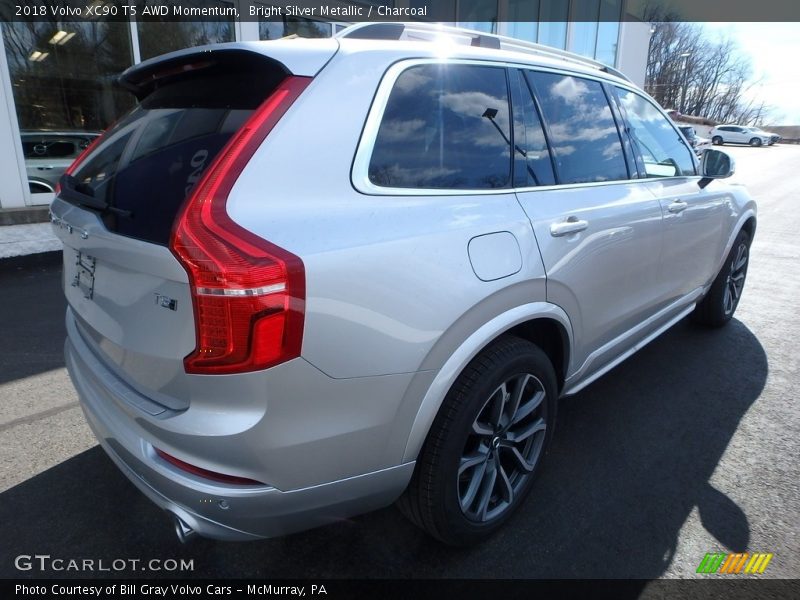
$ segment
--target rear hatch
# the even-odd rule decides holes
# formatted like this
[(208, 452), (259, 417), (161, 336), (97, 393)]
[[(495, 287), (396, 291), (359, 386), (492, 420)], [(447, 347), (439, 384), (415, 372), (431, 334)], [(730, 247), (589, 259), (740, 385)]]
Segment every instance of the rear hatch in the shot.
[[(174, 224), (185, 203), (215, 160), (224, 160), (233, 138), (262, 104), (292, 75), (285, 63), (268, 56), (270, 47), (259, 46), (259, 51), (241, 44), (180, 53), (145, 63), (122, 74), (121, 83), (136, 95), (140, 104), (111, 127), (61, 178), (59, 191), (50, 209), (55, 230), (64, 244), (64, 290), (81, 338), (110, 369), (135, 390), (167, 409), (182, 410), (189, 406), (184, 359), (197, 349), (191, 277), (170, 246)], [(312, 75), (335, 53), (335, 41), (328, 48), (321, 44), (315, 58), (302, 50), (301, 66)], [(275, 46), (285, 56), (291, 55), (283, 41)]]

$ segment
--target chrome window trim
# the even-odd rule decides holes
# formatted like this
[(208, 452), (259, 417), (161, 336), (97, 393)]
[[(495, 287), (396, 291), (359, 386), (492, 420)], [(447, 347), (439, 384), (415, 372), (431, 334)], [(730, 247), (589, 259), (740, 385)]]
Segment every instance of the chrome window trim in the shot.
[[(351, 170), (351, 183), (356, 191), (367, 195), (390, 196), (439, 196), (494, 195), (537, 191), (558, 190), (608, 185), (639, 183), (691, 178), (700, 179), (700, 175), (682, 175), (654, 178), (641, 178), (595, 182), (557, 184), (545, 186), (519, 187), (510, 186), (501, 188), (483, 189), (402, 188), (378, 186), (369, 180), (369, 165), (388, 100), (398, 78), (407, 69), (422, 65), (435, 64), (487, 66), (506, 69), (513, 68), (533, 70), (583, 78), (617, 86), (642, 96), (642, 92), (627, 82), (563, 68), (557, 68), (524, 62), (452, 58), (441, 58), (416, 58), (402, 59), (390, 66), (383, 75), (376, 92), (361, 134)], [(660, 109), (663, 115), (671, 121), (664, 111)], [(644, 95), (646, 101), (654, 102)]]
[(517, 193), (526, 193), (539, 191), (558, 190), (603, 186), (622, 184), (638, 184), (651, 183), (657, 181), (684, 179), (694, 179), (699, 180), (702, 176), (694, 175), (679, 175), (681, 176), (658, 177), (641, 178), (595, 182), (559, 184), (544, 186), (520, 187), (508, 190)]

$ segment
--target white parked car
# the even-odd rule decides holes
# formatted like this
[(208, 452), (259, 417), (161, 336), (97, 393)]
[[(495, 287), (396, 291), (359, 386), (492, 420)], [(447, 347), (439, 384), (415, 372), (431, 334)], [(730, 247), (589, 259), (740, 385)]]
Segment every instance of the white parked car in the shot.
[(769, 136), (770, 140), (767, 145), (772, 145), (776, 143), (782, 139), (782, 137), (776, 133), (765, 131), (759, 128), (755, 130), (764, 135)]
[(754, 146), (771, 145), (772, 135), (755, 128), (736, 125), (724, 125), (716, 127), (711, 130), (712, 142), (715, 145), (721, 145), (725, 143), (730, 143), (747, 144)]

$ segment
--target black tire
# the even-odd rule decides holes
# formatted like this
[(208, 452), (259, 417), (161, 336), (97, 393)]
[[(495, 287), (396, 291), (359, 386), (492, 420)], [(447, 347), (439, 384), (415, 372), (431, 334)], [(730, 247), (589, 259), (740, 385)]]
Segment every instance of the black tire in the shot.
[(723, 138), (720, 136), (714, 136), (712, 139), (712, 144), (715, 145), (723, 145)]
[(761, 139), (757, 138), (752, 138), (749, 143), (751, 146), (758, 147), (762, 145), (762, 143)]
[[(721, 327), (730, 321), (738, 305), (745, 282), (749, 260), (749, 249), (751, 241), (748, 233), (743, 230), (737, 235), (730, 252), (707, 294), (697, 306), (692, 314), (692, 321), (702, 325), (712, 327)], [(740, 284), (736, 281), (741, 277)]]
[[(557, 386), (554, 368), (542, 350), (528, 341), (512, 336), (504, 336), (476, 356), (458, 377), (439, 411), (421, 451), (410, 484), (398, 502), (399, 509), (414, 523), (442, 542), (452, 545), (466, 545), (481, 541), (501, 527), (525, 499), (530, 490), (553, 435), (557, 402)], [(478, 433), (484, 427), (492, 428), (494, 432)], [(472, 504), (479, 507), (470, 515)], [(496, 415), (497, 427), (491, 424)], [(471, 493), (476, 502), (468, 501)], [(486, 506), (480, 509), (485, 498)]]

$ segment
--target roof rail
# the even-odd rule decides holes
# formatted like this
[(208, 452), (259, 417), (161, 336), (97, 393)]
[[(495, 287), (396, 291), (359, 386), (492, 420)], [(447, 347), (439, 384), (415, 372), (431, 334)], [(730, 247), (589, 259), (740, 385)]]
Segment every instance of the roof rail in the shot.
[(510, 37), (462, 28), (423, 22), (404, 23), (400, 22), (367, 22), (350, 26), (339, 32), (335, 37), (342, 38), (385, 40), (435, 41), (442, 36), (450, 37), (457, 43), (474, 46), (506, 50), (558, 59), (603, 71), (629, 82), (629, 78), (616, 69), (598, 61), (563, 50)]

